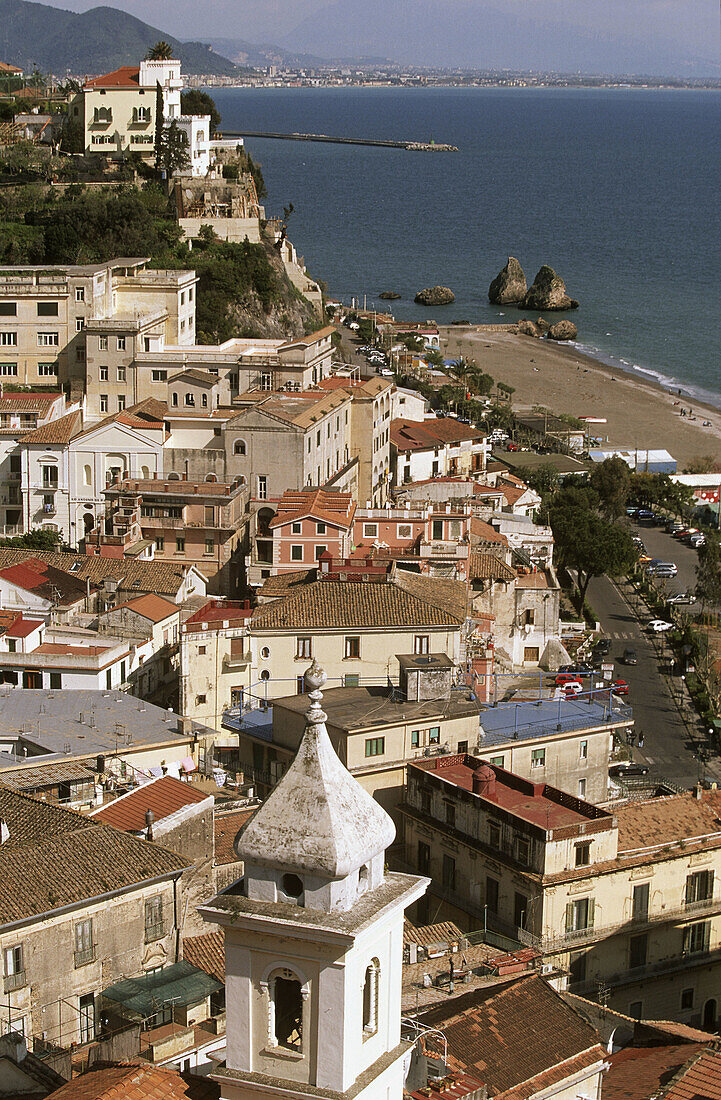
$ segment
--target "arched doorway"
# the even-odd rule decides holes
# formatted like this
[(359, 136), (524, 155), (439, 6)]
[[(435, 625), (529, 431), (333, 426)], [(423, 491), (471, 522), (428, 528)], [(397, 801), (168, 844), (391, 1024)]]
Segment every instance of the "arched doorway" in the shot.
[(704, 1005), (702, 1026), (705, 1031), (714, 1033), (717, 1029), (717, 1002), (715, 998), (708, 999)]

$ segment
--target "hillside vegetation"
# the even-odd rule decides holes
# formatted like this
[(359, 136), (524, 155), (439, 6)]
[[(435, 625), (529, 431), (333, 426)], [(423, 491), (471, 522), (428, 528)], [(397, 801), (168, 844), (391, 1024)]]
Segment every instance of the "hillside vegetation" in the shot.
[(185, 74), (198, 73), (232, 75), (240, 71), (236, 65), (204, 44), (181, 42), (167, 33), (146, 23), (123, 11), (110, 7), (96, 7), (80, 14), (44, 4), (31, 3), (26, 0), (2, 0), (2, 60), (25, 67), (30, 57), (39, 70), (59, 74), (100, 74), (124, 65), (137, 64), (160, 38), (170, 42)]

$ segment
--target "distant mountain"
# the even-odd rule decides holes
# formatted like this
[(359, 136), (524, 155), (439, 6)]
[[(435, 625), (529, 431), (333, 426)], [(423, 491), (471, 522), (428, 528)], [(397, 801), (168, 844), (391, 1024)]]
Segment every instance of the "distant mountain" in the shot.
[(460, 0), (406, 0), (402, 3), (390, 3), (386, 0), (334, 0), (292, 25), (278, 39), (278, 47), (330, 57), (383, 54), (403, 63), (435, 67), (690, 76), (718, 76), (721, 70), (718, 52), (718, 0), (695, 0), (693, 5), (660, 0), (608, 0), (596, 5), (570, 0)]
[(354, 51), (347, 57), (329, 57), (325, 55), (295, 51), (291, 48), (282, 48), (276, 44), (266, 43), (252, 43), (244, 39), (211, 37), (209, 41), (214, 48), (240, 65), (255, 67), (264, 67), (275, 65), (291, 68), (312, 68), (328, 64), (329, 60), (340, 65), (349, 66), (368, 65), (366, 66), (389, 64), (389, 59), (385, 56), (361, 57)]
[(195, 42), (181, 42), (163, 30), (151, 26), (123, 11), (110, 7), (98, 7), (79, 13), (25, 0), (0, 0), (0, 59), (31, 71), (34, 65), (42, 72), (51, 72), (59, 78), (68, 72), (75, 75), (100, 74), (124, 65), (139, 63), (152, 45), (161, 39), (169, 42), (181, 63), (183, 74), (201, 74), (232, 75), (238, 72), (238, 67), (228, 59), (218, 54), (208, 45)]

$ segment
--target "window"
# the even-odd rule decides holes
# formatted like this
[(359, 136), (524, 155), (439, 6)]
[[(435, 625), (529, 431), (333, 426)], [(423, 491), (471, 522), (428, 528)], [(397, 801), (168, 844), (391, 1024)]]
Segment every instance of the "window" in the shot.
[(688, 875), (686, 879), (685, 896), (685, 902), (686, 906), (698, 905), (711, 899), (713, 895), (714, 877), (714, 872), (710, 870), (698, 872)]
[(263, 500), (267, 499), (267, 477), (264, 475), (258, 475), (257, 482), (257, 491), (258, 499)]
[(326, 553), (327, 546), (323, 544), (315, 545), (315, 560), (319, 560), (322, 554)]
[(641, 1020), (643, 1011), (643, 1004), (640, 1000), (629, 1004), (628, 1014), (632, 1019)]
[(50, 317), (57, 317), (59, 312), (58, 302), (37, 302), (37, 316)]
[(165, 543), (164, 537), (160, 536), (155, 538), (155, 549), (160, 552), (164, 551), (164, 547)]
[(164, 925), (163, 902), (162, 896), (145, 900), (145, 941), (147, 942), (161, 938), (164, 934)]
[(430, 848), (428, 844), (418, 841), (418, 870), (420, 875), (427, 875), (430, 870)]
[(428, 743), (432, 745), (440, 744), (440, 726), (435, 726), (428, 729)]
[(586, 794), (586, 786), (587, 782), (586, 778), (581, 778), (578, 782), (578, 794), (579, 798), (584, 798)]
[(380, 964), (378, 958), (373, 958), (367, 967), (365, 973), (363, 992), (362, 1018), (364, 1038), (375, 1033), (378, 1029), (379, 984)]
[(62, 674), (58, 672), (50, 672), (50, 688), (53, 690), (62, 690)]
[(118, 336), (117, 339), (117, 350), (122, 351), (126, 350), (126, 336)]
[(633, 969), (645, 966), (647, 961), (648, 935), (645, 933), (629, 937), (629, 969)]
[(541, 748), (532, 750), (531, 757), (531, 769), (545, 767), (546, 759), (546, 752), (545, 748)]
[(345, 673), (343, 679), (343, 686), (348, 688), (349, 687), (360, 687), (360, 678), (359, 674), (355, 674)]
[(411, 747), (416, 748), (420, 747), (420, 730), (416, 730), (411, 732)]
[(10, 638), (7, 641), (8, 648), (8, 652), (13, 653), (17, 652), (17, 640)]
[(126, 382), (126, 370), (125, 366), (117, 366), (117, 382)]
[(234, 447), (234, 455), (245, 456), (246, 454), (246, 446), (245, 441), (241, 440), (236, 440)]
[(485, 893), (486, 899), (486, 905), (490, 913), (498, 913), (499, 897), (499, 881), (492, 877), (486, 876), (486, 889)]
[(302, 530), (302, 524), (299, 522), (293, 522), (291, 530), (293, 534), (301, 534)]
[(416, 635), (414, 638), (414, 655), (421, 655), (429, 653), (429, 635)]
[(94, 958), (93, 929), (93, 923), (91, 918), (77, 922), (74, 927), (75, 949), (75, 966), (78, 967), (92, 962)]
[(195, 407), (195, 397), (194, 393), (190, 392), (186, 392), (184, 398), (184, 402), (185, 406), (190, 407)]
[(75, 302), (85, 302), (85, 292), (83, 287), (75, 287)]
[(594, 924), (594, 916), (595, 902), (593, 898), (585, 898), (569, 902), (566, 906), (566, 932), (580, 931), (592, 928)]
[(682, 991), (680, 1004), (681, 1010), (691, 1010), (694, 1006), (694, 987), (689, 987)]
[(375, 538), (378, 534), (378, 525), (375, 523), (364, 523), (363, 527), (363, 531), (364, 537), (371, 537)]
[(4, 950), (4, 963), (5, 981), (4, 985), (6, 993), (23, 987), (26, 983), (22, 945), (17, 945)]
[(196, 694), (196, 705), (202, 705), (206, 704), (207, 700), (206, 694)]
[(432, 541), (438, 541), (443, 539), (443, 520), (432, 520)]
[(310, 659), (312, 656), (312, 637), (300, 636), (296, 638), (296, 659)]
[[(58, 332), (37, 332), (37, 345), (40, 347), (59, 347), (59, 336)], [(17, 343), (16, 334), (12, 334), (16, 337), (13, 343)]]
[(269, 984), (270, 1003), (271, 1007), (269, 1040), (271, 1045), (298, 1052), (302, 1051), (303, 1013), (303, 1000), (301, 983), (289, 969), (283, 969), (272, 977)]
[(442, 883), (445, 889), (450, 890), (455, 890), (456, 874), (456, 867), (454, 858), (444, 853), (442, 864)]
[(76, 347), (75, 351), (75, 355), (76, 361), (81, 362), (85, 362), (85, 347)]
[(58, 372), (58, 367), (57, 363), (51, 362), (38, 362), (38, 375), (41, 377), (46, 377), (57, 376)]
[(99, 381), (108, 381), (109, 373), (107, 366), (99, 366)]
[(303, 561), (303, 545), (291, 545), (291, 561)]
[(370, 738), (365, 740), (365, 757), (373, 757), (383, 755), (385, 751), (385, 737), (377, 737), (375, 738)]
[(535, 621), (535, 610), (531, 608), (527, 608), (524, 612), (524, 625), (534, 625)]
[(489, 759), (490, 764), (500, 768), (504, 767), (504, 756), (494, 756)]
[(587, 964), (586, 966), (587, 954), (583, 951), (570, 952), (569, 959), (569, 965), (570, 979), (572, 984), (585, 982), (587, 973)]
[(524, 866), (528, 866), (530, 862), (530, 844), (528, 839), (523, 837), (517, 837), (516, 842), (516, 851), (518, 862)]
[(17, 332), (2, 331), (0, 334), (0, 346), (17, 346)]
[(119, 412), (124, 410), (126, 406), (126, 400), (125, 395), (119, 395), (117, 398), (117, 406)]
[(206, 539), (205, 542), (205, 551), (204, 551), (206, 555), (210, 555), (214, 554), (214, 543), (213, 539)]
[(176, 538), (176, 553), (185, 553), (185, 538), (180, 536)]
[(17, 376), (18, 372), (17, 362), (8, 362), (0, 364), (0, 375), (5, 376)]
[(588, 740), (582, 740), (579, 744), (579, 758), (582, 760), (587, 760), (588, 756)]
[(0, 302), (0, 316), (17, 316), (17, 303), (13, 302)]
[(207, 651), (207, 646), (205, 645), (199, 645), (198, 648), (198, 654), (201, 655), (205, 655)]
[(528, 915), (528, 898), (517, 891), (514, 895), (514, 922), (518, 928), (526, 928)]
[(497, 850), (500, 849), (500, 839), (501, 841), (500, 827), (497, 823), (489, 822), (489, 843), (491, 847)]
[(272, 377), (270, 373), (262, 372), (260, 380), (260, 389), (264, 391), (270, 391), (272, 388)]
[[(133, 107), (133, 122), (138, 122), (142, 123), (149, 122), (151, 117), (151, 109), (148, 107)], [(184, 294), (180, 297), (184, 302)]]
[(445, 802), (445, 815), (446, 823), (450, 828), (455, 828), (456, 818), (456, 808), (454, 804), (450, 802)]
[(151, 371), (151, 376), (152, 382), (165, 382), (167, 379), (167, 370), (156, 369)]
[(317, 522), (316, 527), (316, 533), (323, 536), (326, 532), (326, 524), (322, 522)]
[(178, 396), (177, 392), (173, 392), (171, 396), (171, 402), (172, 406), (177, 407), (178, 403)]
[(85, 322), (84, 318), (76, 318), (75, 325), (76, 333), (82, 332), (85, 326)]
[(401, 538), (407, 539), (412, 537), (412, 528), (410, 524), (398, 524), (398, 537)]
[(99, 394), (99, 407), (101, 413), (108, 413), (109, 403), (108, 395), (104, 394)]
[(43, 488), (48, 489), (56, 489), (58, 485), (58, 467), (55, 465), (42, 465), (43, 484)]
[(351, 636), (345, 638), (345, 659), (360, 659), (360, 636)]
[(588, 866), (590, 863), (590, 850), (591, 846), (590, 842), (584, 842), (575, 845), (575, 866), (578, 867)]

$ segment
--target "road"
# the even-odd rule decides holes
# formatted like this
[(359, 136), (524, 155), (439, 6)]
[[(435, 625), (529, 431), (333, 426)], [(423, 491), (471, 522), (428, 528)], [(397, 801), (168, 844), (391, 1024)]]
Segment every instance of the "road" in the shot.
[[(633, 707), (636, 734), (644, 737), (643, 749), (633, 749), (634, 760), (648, 763), (652, 775), (685, 786), (693, 785), (703, 774), (710, 779), (721, 780), (721, 762), (717, 754), (713, 754), (703, 770), (696, 753), (704, 733), (698, 720), (691, 721), (689, 730), (672, 695), (672, 689), (680, 699), (680, 683), (677, 678), (664, 676), (663, 669), (668, 667), (668, 651), (662, 638), (650, 636), (644, 627), (651, 616), (642, 609), (640, 624), (626, 594), (630, 589), (603, 578), (594, 578), (589, 587), (588, 599), (612, 644), (611, 654), (618, 674), (628, 681), (630, 689), (628, 701)], [(693, 587), (696, 554), (653, 529), (645, 529), (643, 537), (651, 555), (677, 561), (680, 575), (671, 584), (683, 580), (675, 590), (680, 591), (683, 585)], [(622, 664), (623, 652), (628, 646), (636, 650), (638, 662), (634, 667)], [(664, 543), (646, 535), (659, 536), (668, 540)], [(675, 552), (671, 556), (668, 541)], [(681, 549), (687, 552), (682, 561)]]
[[(654, 526), (634, 525), (633, 532), (643, 540), (648, 556), (674, 562), (678, 568), (678, 576), (665, 582), (668, 594), (679, 592), (694, 592), (696, 583), (696, 570), (698, 563), (698, 555), (696, 551), (678, 540), (674, 539), (661, 528)], [(687, 611), (689, 605), (682, 605)]]

